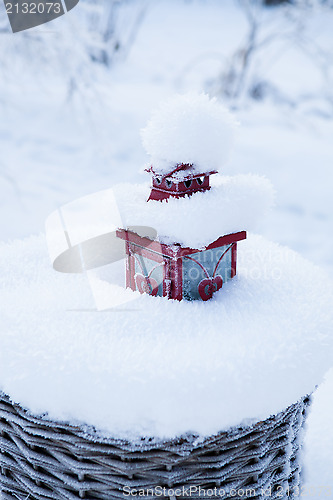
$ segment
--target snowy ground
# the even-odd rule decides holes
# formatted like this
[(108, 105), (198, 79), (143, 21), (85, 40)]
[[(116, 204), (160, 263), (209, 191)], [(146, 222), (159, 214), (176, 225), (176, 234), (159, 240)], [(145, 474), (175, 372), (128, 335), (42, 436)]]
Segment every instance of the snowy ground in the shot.
[[(78, 197), (110, 186), (119, 181), (142, 181), (140, 170), (147, 159), (140, 141), (139, 129), (144, 126), (152, 108), (173, 93), (207, 88), (212, 78), (219, 74), (223, 63), (244, 36), (246, 28), (245, 18), (235, 2), (211, 0), (192, 1), (156, 0), (150, 6), (127, 58), (106, 71), (92, 64), (88, 67), (77, 64), (75, 52), (57, 53), (56, 46), (65, 40), (67, 31), (75, 22), (79, 13), (80, 5), (68, 15), (53, 22), (49, 31), (43, 32), (43, 46), (30, 45), (23, 35), (1, 34), (0, 131), (0, 195), (2, 241), (44, 231), (44, 222), (49, 213), (61, 205)], [(266, 175), (274, 184), (276, 191), (276, 207), (257, 230), (270, 239), (288, 245), (324, 268), (333, 277), (333, 208), (331, 159), (333, 155), (333, 120), (326, 112), (325, 103), (319, 98), (299, 107), (279, 106), (270, 101), (247, 104), (236, 114), (241, 123), (233, 158), (226, 168), (226, 173), (257, 173)], [(333, 405), (333, 369), (316, 394), (306, 437), (306, 459), (307, 481), (304, 496), (316, 498), (333, 498), (333, 432), (331, 424)], [(308, 59), (285, 45), (267, 68), (268, 75), (282, 90), (297, 99), (299, 93), (308, 95), (320, 88), (319, 76)], [(332, 45), (332, 31), (333, 11), (312, 16), (311, 35), (326, 48)], [(69, 81), (75, 74), (77, 91), (69, 98)], [(330, 496), (324, 488), (320, 493), (320, 487), (332, 487)]]

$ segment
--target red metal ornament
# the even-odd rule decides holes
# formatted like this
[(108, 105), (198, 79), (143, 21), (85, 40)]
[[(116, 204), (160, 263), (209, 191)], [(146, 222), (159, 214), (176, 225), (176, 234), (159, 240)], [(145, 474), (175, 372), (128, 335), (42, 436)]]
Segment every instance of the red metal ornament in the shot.
[[(222, 288), (223, 284), (236, 275), (237, 250), (237, 242), (246, 238), (246, 232), (243, 231), (222, 236), (203, 249), (196, 249), (184, 247), (177, 243), (169, 245), (141, 236), (132, 231), (121, 229), (117, 231), (117, 236), (125, 241), (127, 258), (126, 267), (126, 286), (134, 290), (154, 296), (162, 296), (169, 299), (182, 300), (199, 300), (206, 301), (212, 298), (214, 293)], [(151, 194), (148, 200), (166, 201), (171, 197), (178, 198), (209, 190), (209, 176), (217, 172), (213, 170), (202, 174), (191, 164), (182, 163), (162, 176), (151, 167), (147, 170), (153, 175)]]
[(157, 173), (152, 166), (145, 171), (153, 173), (151, 193), (147, 201), (152, 200), (161, 201), (166, 200), (171, 197), (178, 198), (188, 196), (190, 196), (196, 192), (202, 192), (210, 189), (209, 178), (210, 175), (218, 172), (214, 170), (207, 172), (199, 172), (195, 170), (192, 164), (184, 164), (182, 163), (177, 165), (174, 169), (167, 173), (162, 175)]

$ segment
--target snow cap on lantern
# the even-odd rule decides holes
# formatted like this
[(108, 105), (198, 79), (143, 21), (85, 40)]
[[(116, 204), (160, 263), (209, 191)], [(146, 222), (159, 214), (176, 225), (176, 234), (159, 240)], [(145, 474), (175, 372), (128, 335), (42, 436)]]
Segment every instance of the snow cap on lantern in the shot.
[(228, 110), (214, 98), (210, 99), (208, 95), (191, 93), (186, 95), (178, 95), (164, 103), (153, 113), (145, 129), (141, 130), (144, 148), (151, 157), (151, 166), (146, 170), (152, 174), (152, 189), (149, 199), (160, 200), (168, 199), (170, 196), (178, 198), (199, 191), (205, 191), (210, 189), (209, 180), (210, 175), (218, 172), (219, 168), (226, 162), (233, 144), (235, 120)]
[[(217, 173), (217, 169), (226, 161), (232, 142), (234, 121), (228, 111), (216, 101), (203, 94), (199, 95), (190, 94), (186, 96), (178, 96), (162, 105), (153, 115), (146, 128), (142, 131), (144, 144), (153, 159), (153, 164), (148, 170), (153, 175), (153, 183), (149, 200), (167, 200), (171, 197), (175, 203), (179, 203), (181, 198), (199, 191), (209, 191), (209, 174)], [(186, 248), (176, 241), (169, 244), (149, 240), (127, 230), (119, 230), (118, 236), (126, 241), (127, 263), (126, 270), (127, 286), (142, 293), (179, 300), (207, 300), (236, 274), (237, 242), (246, 238), (246, 231), (229, 234), (223, 234), (214, 241), (202, 248)], [(212, 225), (218, 222), (212, 216)], [(191, 198), (187, 209), (191, 211)], [(202, 210), (205, 210), (203, 197)]]

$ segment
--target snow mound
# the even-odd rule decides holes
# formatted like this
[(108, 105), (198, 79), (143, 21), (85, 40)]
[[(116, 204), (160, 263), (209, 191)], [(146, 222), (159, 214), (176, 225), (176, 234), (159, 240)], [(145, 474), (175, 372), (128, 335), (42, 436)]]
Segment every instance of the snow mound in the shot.
[(274, 197), (272, 185), (266, 178), (249, 174), (234, 176), (215, 176), (212, 189), (207, 192), (198, 192), (190, 197), (178, 198), (170, 198), (167, 203), (152, 201), (146, 202), (150, 191), (148, 185), (135, 185), (125, 184), (114, 186), (113, 191), (123, 223), (125, 227), (138, 225), (149, 226), (157, 230), (160, 241), (166, 243), (175, 242), (193, 248), (203, 248), (225, 234), (246, 230), (254, 230), (258, 222), (272, 205)]
[(155, 172), (160, 174), (167, 173), (171, 168), (180, 163), (193, 164), (201, 174), (213, 170), (218, 170), (227, 160), (233, 144), (234, 130), (236, 123), (229, 111), (215, 98), (211, 99), (205, 94), (190, 93), (185, 95), (177, 95), (164, 103), (153, 113), (146, 127), (141, 132), (144, 147), (150, 156)]
[(84, 275), (68, 275), (52, 271), (43, 236), (0, 246), (0, 305), (1, 311), (0, 348), (0, 388), (18, 402), (36, 413), (48, 412), (50, 418), (91, 424), (105, 434), (132, 439), (142, 436), (174, 437), (189, 431), (205, 436), (241, 423), (264, 419), (280, 411), (314, 389), (332, 364), (333, 346), (333, 286), (322, 271), (291, 251), (257, 236), (249, 235), (249, 239), (240, 244), (238, 274), (207, 302), (179, 302), (127, 292), (133, 296), (133, 301), (101, 313), (96, 310)]

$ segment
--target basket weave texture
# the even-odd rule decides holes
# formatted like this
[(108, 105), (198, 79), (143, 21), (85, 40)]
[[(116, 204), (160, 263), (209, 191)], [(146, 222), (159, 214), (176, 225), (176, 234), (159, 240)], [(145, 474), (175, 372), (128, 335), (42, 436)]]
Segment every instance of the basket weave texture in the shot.
[[(193, 435), (170, 441), (158, 441), (143, 439), (141, 443), (132, 443), (122, 440), (99, 437), (93, 429), (48, 421), (45, 417), (35, 417), (10, 400), (5, 394), (0, 393), (0, 487), (4, 499), (35, 500), (76, 500), (81, 498), (106, 500), (135, 498), (128, 495), (129, 489), (152, 490), (144, 498), (149, 499), (161, 498), (155, 487), (165, 487), (166, 497), (175, 500), (188, 498), (191, 486), (191, 498), (207, 498), (209, 489), (217, 488), (212, 498), (296, 498), (301, 479), (301, 466), (299, 457), (303, 434), (303, 428), (311, 397), (306, 397), (274, 416), (253, 425), (234, 428), (203, 440)], [(262, 493), (262, 489), (266, 491), (266, 497)]]

